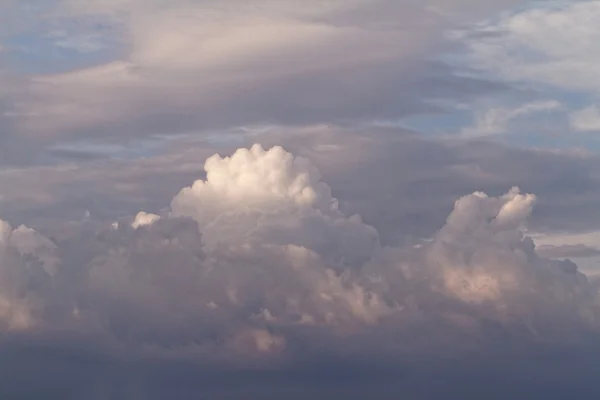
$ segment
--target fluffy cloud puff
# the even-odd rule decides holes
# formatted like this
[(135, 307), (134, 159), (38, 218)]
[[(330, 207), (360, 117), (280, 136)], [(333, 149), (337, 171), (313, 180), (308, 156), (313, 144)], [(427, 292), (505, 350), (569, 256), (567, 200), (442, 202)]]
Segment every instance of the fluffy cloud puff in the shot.
[(40, 311), (43, 305), (43, 298), (51, 288), (51, 281), (56, 271), (57, 263), (54, 244), (35, 231), (24, 226), (13, 229), (8, 222), (0, 220), (0, 326), (8, 331), (29, 329), (34, 325), (36, 316)]
[(278, 146), (265, 150), (258, 144), (248, 149), (239, 149), (230, 157), (223, 158), (218, 155), (213, 156), (205, 162), (206, 180), (197, 180), (191, 187), (185, 188), (171, 202), (172, 215), (190, 217), (198, 222), (205, 244), (210, 247), (226, 244), (254, 243), (301, 246), (316, 252), (337, 262), (355, 263), (367, 260), (378, 245), (378, 235), (375, 229), (362, 223), (360, 216), (355, 215), (348, 218), (339, 210), (338, 201), (332, 196), (330, 187), (321, 181), (320, 172), (305, 159), (294, 156)]
[(429, 247), (426, 256), (430, 263), (436, 266), (440, 273), (445, 291), (467, 303), (488, 303), (497, 311), (499, 316), (511, 318), (536, 318), (549, 311), (562, 313), (562, 317), (590, 319), (595, 322), (597, 310), (594, 301), (594, 293), (585, 276), (577, 270), (577, 266), (568, 260), (558, 261), (543, 259), (536, 254), (533, 240), (523, 235), (520, 228), (531, 212), (536, 199), (534, 195), (520, 193), (516, 187), (503, 196), (494, 199), (478, 192), (458, 200), (444, 227), (440, 230)]
[(514, 188), (500, 198), (477, 192), (460, 198), (439, 233), (416, 247), (381, 248), (374, 228), (344, 214), (314, 165), (277, 147), (266, 150), (257, 145), (249, 149), (240, 149), (229, 157), (213, 156), (205, 163), (206, 177), (181, 191), (172, 201), (171, 211), (162, 216), (142, 212), (125, 223), (98, 225), (94, 221), (74, 226), (74, 231), (52, 241), (29, 229), (2, 225), (2, 305), (0, 316), (7, 329), (69, 329), (103, 334), (138, 348), (158, 350), (162, 352), (195, 351), (205, 355), (236, 355), (236, 360), (259, 357), (276, 358), (327, 343), (328, 351), (367, 350), (377, 348), (412, 350), (419, 341), (429, 347), (451, 341), (455, 346), (465, 334), (485, 341), (490, 334), (511, 338), (510, 342), (544, 339), (563, 341), (597, 328), (597, 289), (571, 262), (546, 259), (537, 254), (532, 240), (521, 231), (537, 199)]

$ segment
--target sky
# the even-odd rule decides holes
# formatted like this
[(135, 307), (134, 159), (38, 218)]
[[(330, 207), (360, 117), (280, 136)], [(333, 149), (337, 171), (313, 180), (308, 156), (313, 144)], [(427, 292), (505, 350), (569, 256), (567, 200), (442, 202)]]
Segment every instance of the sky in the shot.
[(595, 368), (600, 352), (600, 8), (597, 0), (0, 0), (0, 398), (5, 399), (83, 400), (234, 399), (554, 399), (598, 397)]

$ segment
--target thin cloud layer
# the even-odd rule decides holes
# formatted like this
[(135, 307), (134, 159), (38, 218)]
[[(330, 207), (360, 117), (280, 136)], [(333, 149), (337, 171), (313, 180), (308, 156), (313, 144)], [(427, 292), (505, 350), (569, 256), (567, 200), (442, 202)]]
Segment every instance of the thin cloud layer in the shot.
[(571, 90), (597, 94), (598, 88), (596, 84), (598, 71), (595, 66), (600, 55), (597, 38), (600, 33), (597, 28), (600, 15), (600, 1), (573, 1), (540, 3), (539, 7), (527, 8), (518, 12), (508, 14), (497, 20), (491, 20), (481, 24), (469, 44), (475, 66), (511, 80), (554, 86), (564, 90)]
[[(206, 135), (236, 127), (270, 124), (293, 125), (348, 122), (370, 123), (376, 120), (397, 120), (408, 116), (444, 111), (435, 102), (441, 99), (467, 101), (479, 95), (505, 89), (502, 85), (460, 75), (436, 56), (445, 45), (444, 29), (472, 20), (487, 11), (508, 6), (514, 1), (492, 2), (456, 1), (431, 3), (380, 1), (308, 2), (280, 1), (170, 2), (104, 1), (85, 2), (64, 0), (49, 7), (48, 18), (78, 21), (95, 35), (118, 36), (120, 41), (113, 51), (113, 57), (83, 67), (69, 68), (62, 72), (21, 75), (16, 90), (8, 93), (7, 111), (0, 115), (2, 126), (14, 135), (10, 142), (20, 153), (9, 162), (33, 162), (55, 145), (135, 141), (157, 135), (173, 135), (192, 131)], [(5, 87), (14, 86), (13, 79), (7, 76)], [(36, 32), (45, 37), (53, 32)]]
[(597, 106), (593, 105), (583, 109), (575, 111), (570, 114), (570, 120), (572, 128), (578, 131), (591, 132), (595, 132), (600, 131), (600, 110)]
[(561, 108), (561, 104), (556, 101), (538, 101), (523, 105), (515, 109), (493, 108), (487, 110), (476, 117), (475, 125), (470, 127), (463, 128), (460, 133), (462, 137), (472, 138), (473, 137), (482, 137), (502, 134), (507, 132), (510, 122), (516, 119), (522, 118), (532, 114), (555, 111)]

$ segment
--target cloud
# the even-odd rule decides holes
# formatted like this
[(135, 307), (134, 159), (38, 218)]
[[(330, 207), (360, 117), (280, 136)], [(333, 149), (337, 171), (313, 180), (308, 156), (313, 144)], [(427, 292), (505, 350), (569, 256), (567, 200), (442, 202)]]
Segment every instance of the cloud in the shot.
[(576, 258), (593, 257), (600, 256), (600, 249), (582, 244), (570, 245), (566, 244), (558, 246), (546, 245), (538, 246), (538, 253), (542, 254), (544, 257), (553, 258)]
[(55, 232), (67, 220), (80, 220), (89, 210), (92, 219), (114, 220), (125, 215), (135, 215), (140, 209), (163, 216), (175, 193), (205, 175), (204, 160), (214, 153), (232, 154), (238, 146), (251, 146), (255, 140), (267, 147), (282, 144), (290, 151), (310, 160), (319, 170), (346, 215), (360, 214), (367, 224), (377, 229), (381, 243), (394, 245), (416, 237), (431, 237), (444, 222), (456, 199), (464, 194), (479, 190), (497, 196), (513, 185), (540, 197), (529, 225), (535, 232), (573, 232), (595, 230), (600, 222), (594, 211), (600, 202), (598, 187), (598, 158), (590, 152), (568, 149), (556, 151), (512, 148), (502, 144), (475, 141), (430, 140), (397, 128), (348, 127), (320, 125), (298, 128), (276, 126), (253, 133), (248, 138), (230, 137), (224, 142), (212, 142), (191, 136), (169, 142), (169, 149), (149, 157), (115, 160), (98, 160), (93, 163), (70, 162), (53, 166), (6, 168), (0, 171), (0, 213), (14, 224), (24, 223), (39, 230)]
[[(209, 295), (195, 301), (206, 306), (205, 312), (233, 318), (229, 323), (245, 332), (285, 326), (326, 325), (334, 332), (379, 324), (412, 324), (405, 320), (418, 309), (418, 314), (436, 318), (460, 314), (476, 327), (483, 314), (500, 322), (509, 333), (521, 325), (535, 337), (542, 328), (548, 337), (561, 336), (558, 321), (569, 320), (581, 327), (596, 325), (595, 289), (571, 261), (550, 261), (537, 255), (533, 241), (523, 235), (522, 229), (533, 208), (537, 196), (522, 193), (516, 188), (497, 198), (478, 192), (458, 199), (445, 224), (429, 242), (415, 248), (381, 248), (375, 245), (376, 231), (356, 218), (344, 216), (316, 168), (305, 159), (295, 157), (278, 146), (267, 150), (257, 145), (247, 149), (239, 149), (230, 157), (212, 156), (205, 162), (206, 180), (200, 180), (176, 195), (171, 206), (172, 228), (190, 218), (198, 225), (191, 243), (202, 242), (202, 253), (170, 265), (202, 265), (203, 284), (209, 285), (194, 296)], [(111, 256), (95, 266), (93, 276), (103, 276), (107, 283), (122, 275), (125, 280), (113, 287), (127, 288), (138, 267), (130, 261), (146, 252), (146, 245), (137, 245), (134, 254), (120, 253), (115, 261)], [(279, 349), (286, 342), (285, 329), (269, 335), (243, 332), (242, 337), (265, 337), (265, 343), (276, 343)], [(169, 232), (161, 252), (179, 258), (181, 253), (166, 249), (184, 244)], [(460, 301), (455, 306), (431, 307), (431, 299), (441, 296)], [(254, 343), (254, 352), (272, 348), (258, 339), (243, 339), (243, 343)], [(150, 296), (154, 310), (163, 308), (169, 292), (164, 292), (165, 298)], [(140, 281), (140, 291), (155, 278), (144, 262), (147, 276)], [(150, 227), (149, 235), (162, 235), (160, 219)], [(235, 315), (241, 310), (246, 319), (237, 321)], [(194, 282), (194, 268), (186, 282)], [(220, 294), (208, 288), (222, 288)], [(176, 308), (188, 309), (183, 303)], [(103, 294), (108, 287), (97, 292)]]
[(7, 222), (0, 220), (0, 323), (2, 330), (17, 331), (30, 329), (34, 325), (43, 305), (43, 298), (51, 288), (51, 280), (55, 273), (59, 261), (56, 255), (56, 246), (50, 241), (35, 231), (24, 226), (13, 229)]
[(570, 113), (570, 119), (571, 127), (577, 131), (582, 131), (587, 132), (600, 130), (600, 109), (596, 106), (592, 105), (583, 109)]
[[(513, 361), (522, 357), (521, 348), (584, 346), (598, 327), (597, 287), (572, 261), (545, 259), (524, 231), (538, 198), (515, 188), (495, 197), (478, 191), (459, 198), (439, 230), (416, 246), (410, 243), (381, 247), (376, 229), (344, 212), (315, 164), (280, 147), (253, 146), (236, 150), (228, 156), (213, 155), (205, 161), (205, 177), (180, 191), (161, 215), (142, 212), (113, 221), (81, 220), (62, 225), (44, 236), (28, 228), (2, 224), (0, 264), (3, 277), (0, 289), (2, 330), (11, 333), (12, 344), (0, 340), (0, 348), (36, 343), (50, 350), (40, 356), (59, 362), (51, 353), (69, 354), (95, 348), (90, 360), (142, 359), (142, 367), (176, 365), (186, 371), (219, 370), (226, 376), (246, 367), (265, 377), (264, 371), (314, 371), (313, 365), (330, 365), (345, 374), (362, 365), (380, 365), (378, 372), (404, 365), (397, 359), (416, 358), (411, 370), (435, 356), (464, 357), (505, 353)], [(130, 383), (143, 393), (153, 385), (166, 390), (172, 386), (123, 372)], [(80, 385), (79, 391), (115, 387), (111, 377), (102, 372), (107, 381)], [(183, 367), (190, 360), (196, 367)]]
[[(469, 99), (503, 89), (501, 85), (456, 74), (452, 68), (431, 56), (445, 46), (443, 29), (471, 19), (487, 10), (504, 7), (513, 1), (482, 5), (471, 2), (435, 3), (428, 7), (412, 2), (398, 4), (392, 1), (305, 2), (300, 9), (294, 1), (274, 2), (258, 0), (250, 2), (171, 2), (167, 8), (162, 2), (62, 1), (51, 7), (48, 19), (73, 21), (76, 33), (49, 31), (49, 35), (60, 36), (58, 45), (82, 48), (97, 47), (106, 42), (116, 47), (112, 55), (57, 73), (44, 72), (22, 76), (17, 93), (8, 97), (11, 107), (1, 120), (20, 141), (11, 138), (14, 148), (21, 150), (10, 162), (31, 162), (48, 153), (48, 148), (58, 145), (137, 141), (143, 138), (192, 132), (209, 135), (235, 127), (274, 124), (293, 126), (321, 123), (371, 122), (375, 120), (397, 120), (407, 116), (444, 111), (433, 102), (442, 99)], [(474, 7), (467, 12), (460, 10), (464, 3)]]
[[(561, 342), (561, 322), (570, 321), (572, 335), (597, 326), (596, 290), (572, 262), (547, 260), (536, 254), (534, 242), (521, 231), (537, 198), (514, 189), (497, 198), (478, 192), (458, 199), (444, 226), (428, 241), (419, 246), (380, 247), (375, 229), (343, 213), (317, 170), (308, 160), (294, 156), (278, 146), (266, 150), (257, 144), (248, 149), (239, 149), (229, 157), (211, 156), (205, 163), (206, 177), (174, 196), (169, 214), (163, 218), (142, 212), (126, 223), (80, 222), (48, 239), (25, 227), (13, 230), (6, 224), (3, 236), (19, 254), (30, 254), (43, 267), (37, 272), (53, 285), (32, 295), (40, 296), (33, 315), (39, 329), (59, 324), (80, 333), (93, 332), (153, 350), (157, 354), (168, 354), (172, 346), (213, 359), (232, 356), (242, 363), (245, 357), (294, 357), (298, 345), (313, 347), (318, 339), (368, 335), (387, 326), (403, 332), (429, 323), (441, 324), (443, 331), (433, 330), (427, 340), (430, 345), (441, 344), (444, 329), (460, 336), (473, 331), (485, 343), (487, 335), (482, 329), (482, 319), (492, 319), (517, 342), (540, 336)], [(21, 298), (7, 295), (26, 281), (19, 277), (2, 292), (8, 299)], [(394, 342), (383, 336), (376, 347), (389, 348)], [(408, 336), (404, 347), (407, 351), (416, 338)], [(26, 273), (28, 267), (18, 264), (11, 268)]]
[[(0, 172), (0, 235), (0, 398), (235, 398), (442, 398), (597, 397), (593, 375), (599, 326), (598, 279), (590, 274), (596, 268), (600, 157), (580, 150), (519, 149), (483, 140), (570, 104), (553, 100), (545, 85), (579, 91), (579, 76), (567, 83), (558, 72), (569, 52), (592, 51), (593, 44), (562, 46), (557, 29), (571, 38), (588, 36), (588, 22), (573, 2), (550, 9), (540, 2), (482, 24), (465, 37), (480, 77), (449, 62), (445, 32), (522, 2), (507, 0), (396, 1), (392, 0), (308, 1), (67, 0), (46, 2), (44, 27), (22, 18), (20, 2), (0, 4), (0, 42), (7, 43), (1, 62), (13, 57), (9, 29), (44, 38), (63, 51), (80, 51), (86, 68), (58, 66), (63, 72), (51, 74), (46, 63), (36, 76), (0, 67), (0, 157), (6, 165)], [(457, 110), (475, 109), (475, 120), (461, 138), (430, 138), (400, 127), (406, 117)], [(499, 91), (521, 97), (516, 106), (490, 99), (488, 109), (468, 104)], [(491, 82), (499, 77), (519, 85), (517, 93), (505, 85)], [(539, 75), (521, 68), (520, 59), (542, 69)], [(583, 28), (554, 28), (570, 19)], [(529, 41), (537, 54), (521, 57)], [(547, 58), (555, 70), (547, 70), (536, 57)], [(390, 122), (391, 128), (373, 127), (373, 120)], [(71, 20), (63, 32), (53, 28)]]
[(600, 258), (597, 253), (598, 231), (588, 230), (583, 231), (565, 232), (563, 231), (532, 234), (540, 253), (546, 257), (557, 258), (569, 258), (578, 264), (582, 270), (591, 276), (595, 277), (598, 273), (598, 267), (600, 264)]
[(350, 263), (369, 257), (378, 243), (377, 231), (363, 223), (358, 215), (348, 218), (339, 210), (338, 201), (332, 197), (330, 188), (322, 180), (319, 171), (305, 159), (293, 156), (280, 147), (274, 147), (266, 151), (258, 144), (248, 149), (239, 149), (231, 157), (223, 158), (214, 155), (205, 162), (206, 180), (198, 180), (190, 187), (184, 189), (173, 199), (171, 206), (173, 215), (191, 217), (197, 221), (203, 234), (203, 239), (208, 246), (215, 246), (222, 243), (244, 243), (249, 240), (257, 243), (296, 245), (330, 255)]
[(134, 229), (144, 226), (152, 225), (152, 224), (160, 219), (160, 216), (158, 215), (141, 211), (135, 217), (132, 223), (131, 222), (131, 227)]
[(489, 20), (483, 23), (473, 32), (468, 44), (474, 65), (479, 68), (508, 80), (553, 86), (561, 89), (596, 94), (599, 88), (595, 83), (598, 79), (597, 65), (600, 54), (598, 44), (600, 12), (600, 1), (585, 1), (541, 3), (518, 12), (508, 14), (497, 20)]
[[(500, 198), (490, 198), (485, 194), (477, 192), (458, 200), (444, 227), (438, 233), (431, 245), (431, 252), (426, 256), (441, 268), (444, 286), (450, 293), (467, 302), (482, 303), (490, 301), (497, 307), (506, 307), (503, 312), (511, 313), (526, 305), (523, 297), (517, 300), (518, 307), (506, 305), (517, 297), (526, 296), (530, 290), (539, 295), (546, 290), (543, 286), (548, 278), (555, 283), (558, 296), (553, 301), (563, 302), (561, 291), (574, 292), (586, 291), (585, 286), (587, 281), (584, 275), (578, 273), (575, 265), (569, 262), (554, 264), (539, 258), (535, 252), (534, 242), (529, 238), (524, 237), (519, 228), (530, 214), (537, 197), (530, 194), (522, 195), (516, 187)], [(555, 295), (550, 291), (544, 297), (549, 304)], [(568, 273), (574, 274), (572, 280)]]
[(515, 109), (497, 108), (492, 108), (477, 116), (476, 121), (474, 126), (461, 129), (461, 136), (466, 137), (476, 137), (497, 135), (502, 134), (507, 132), (509, 124), (516, 119), (525, 117), (532, 114), (543, 112), (551, 112), (559, 109), (563, 106), (557, 101), (551, 100), (545, 101), (538, 101), (525, 104)]

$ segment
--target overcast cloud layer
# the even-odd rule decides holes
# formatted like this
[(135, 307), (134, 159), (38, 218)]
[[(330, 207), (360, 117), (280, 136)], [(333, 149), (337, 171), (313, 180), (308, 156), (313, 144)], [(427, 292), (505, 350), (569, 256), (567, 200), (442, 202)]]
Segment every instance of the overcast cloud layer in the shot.
[(598, 397), (595, 368), (600, 330), (600, 183), (597, 135), (600, 128), (597, 72), (600, 1), (438, 0), (425, 1), (361, 0), (222, 0), (52, 0), (0, 1), (0, 397), (8, 399), (374, 399), (553, 399)]

